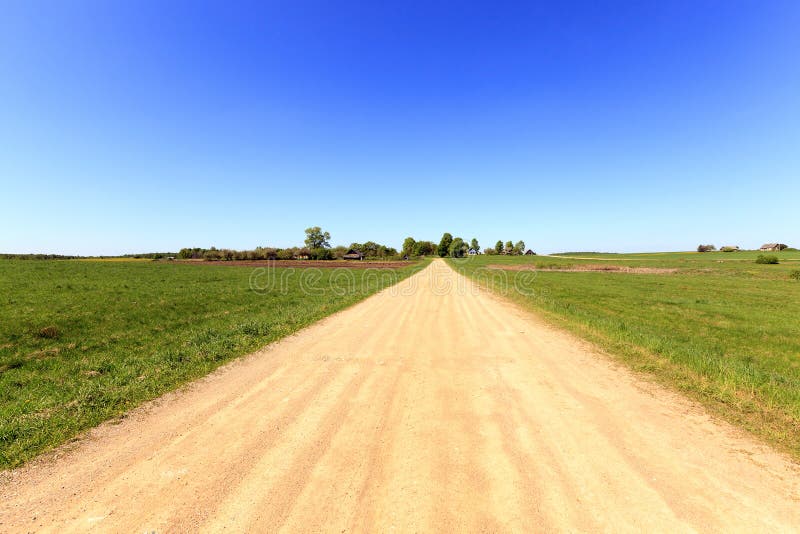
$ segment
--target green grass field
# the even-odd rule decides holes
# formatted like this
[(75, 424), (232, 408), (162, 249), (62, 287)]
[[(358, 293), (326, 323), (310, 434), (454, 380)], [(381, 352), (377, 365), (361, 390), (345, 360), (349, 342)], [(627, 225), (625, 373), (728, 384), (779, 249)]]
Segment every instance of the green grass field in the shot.
[[(749, 251), (728, 253), (578, 254), (524, 257), (480, 256), (462, 260), (449, 260), (456, 269), (491, 286), (496, 291), (541, 314), (546, 319), (600, 345), (623, 362), (689, 394), (726, 419), (740, 425), (800, 458), (800, 282), (790, 275), (800, 268), (800, 251), (779, 252), (780, 265), (760, 265), (753, 262), (759, 253)], [(672, 274), (633, 274), (613, 272), (569, 272), (564, 269), (604, 265), (676, 269)], [(489, 269), (490, 265), (546, 268), (533, 272)]]
[[(119, 415), (137, 405), (203, 375), (235, 357), (250, 352), (348, 306), (391, 283), (391, 276), (401, 280), (425, 264), (416, 263), (396, 270), (380, 271), (384, 276), (355, 269), (275, 269), (276, 280), (284, 279), (283, 286), (264, 292), (249, 289), (253, 268), (143, 261), (38, 261), (8, 260), (0, 262), (0, 468), (15, 467), (40, 452), (71, 439), (81, 431)], [(264, 274), (255, 280), (262, 288), (267, 281)]]

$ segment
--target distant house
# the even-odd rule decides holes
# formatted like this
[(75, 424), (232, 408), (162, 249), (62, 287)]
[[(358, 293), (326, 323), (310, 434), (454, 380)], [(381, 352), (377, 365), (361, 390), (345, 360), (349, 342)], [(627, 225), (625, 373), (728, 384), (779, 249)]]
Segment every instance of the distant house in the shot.
[(343, 255), (343, 259), (348, 260), (363, 260), (364, 256), (361, 252), (354, 249), (350, 249), (347, 253)]
[(768, 243), (760, 246), (760, 251), (781, 251), (789, 247), (785, 244), (775, 243)]
[(470, 248), (468, 252), (468, 255), (477, 255), (478, 253), (478, 251), (472, 248)]
[(536, 255), (536, 253), (530, 249), (528, 249), (525, 253), (525, 255)]
[(299, 260), (307, 260), (311, 257), (307, 254), (304, 253), (300, 253), (294, 256), (294, 259)]

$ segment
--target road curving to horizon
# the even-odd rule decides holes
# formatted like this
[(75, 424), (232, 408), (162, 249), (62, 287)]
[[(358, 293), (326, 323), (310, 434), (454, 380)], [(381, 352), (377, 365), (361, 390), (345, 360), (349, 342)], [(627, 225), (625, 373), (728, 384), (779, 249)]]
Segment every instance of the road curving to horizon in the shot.
[(514, 531), (790, 531), (800, 527), (800, 470), (792, 461), (726, 423), (715, 420), (698, 405), (638, 377), (575, 337), (549, 326), (522, 309), (471, 284), (439, 259), (422, 271), (392, 287), (256, 353), (233, 362), (188, 387), (135, 410), (119, 422), (103, 424), (74, 443), (0, 476), (0, 532), (317, 531), (321, 532)]

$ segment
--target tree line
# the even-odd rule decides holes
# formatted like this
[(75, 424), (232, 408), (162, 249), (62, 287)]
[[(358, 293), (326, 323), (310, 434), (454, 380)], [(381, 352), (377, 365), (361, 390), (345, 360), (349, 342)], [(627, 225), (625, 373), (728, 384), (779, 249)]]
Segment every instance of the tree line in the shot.
[(499, 255), (522, 255), (526, 253), (525, 242), (521, 240), (514, 243), (510, 241), (498, 241), (494, 247), (485, 248), (482, 252), (477, 238), (473, 238), (468, 242), (460, 237), (454, 237), (450, 232), (445, 232), (437, 245), (430, 241), (417, 241), (412, 237), (407, 237), (403, 243), (402, 254), (407, 257), (414, 256), (420, 256), (437, 255), (441, 257), (465, 257), (472, 249), (476, 254)]
[[(473, 250), (477, 253), (481, 253), (478, 239), (472, 238), (468, 243), (460, 237), (454, 237), (451, 233), (445, 232), (438, 244), (425, 240), (417, 240), (408, 236), (404, 241), (400, 253), (395, 248), (371, 241), (351, 243), (349, 247), (341, 246), (331, 247), (331, 234), (317, 226), (305, 229), (304, 246), (282, 248), (261, 246), (248, 250), (241, 250), (222, 248), (184, 247), (178, 253), (164, 252), (129, 254), (118, 256), (93, 256), (97, 258), (108, 257), (124, 257), (157, 259), (174, 258), (213, 261), (290, 260), (330, 260), (343, 259), (345, 255), (352, 251), (357, 252), (369, 259), (395, 259), (438, 255), (442, 257), (463, 257)], [(515, 243), (498, 241), (494, 247), (483, 249), (482, 254), (520, 255), (525, 253), (525, 244), (523, 240)], [(82, 256), (44, 254), (0, 254), (0, 259), (74, 259)]]
[(58, 260), (77, 259), (84, 258), (81, 256), (50, 254), (42, 254), (28, 253), (16, 254), (4, 253), (0, 255), (0, 259), (30, 260)]
[(140, 259), (161, 259), (169, 257), (174, 257), (178, 253), (170, 252), (150, 252), (146, 253), (137, 253), (121, 255), (95, 255), (91, 256), (71, 255), (48, 254), (32, 253), (21, 253), (17, 254), (5, 253), (0, 254), (0, 260), (62, 260), (85, 259), (129, 258)]
[(494, 247), (495, 248), (488, 248), (484, 250), (484, 254), (505, 255), (524, 255), (526, 251), (526, 246), (524, 241), (520, 240), (515, 243), (511, 241), (506, 241), (504, 244), (502, 240), (498, 240)]
[(257, 247), (251, 250), (219, 249), (212, 247), (207, 249), (198, 247), (181, 249), (178, 253), (178, 257), (182, 259), (201, 259), (209, 261), (286, 260), (329, 260), (342, 259), (351, 250), (361, 253), (367, 259), (399, 259), (398, 251), (394, 248), (371, 241), (360, 243), (351, 243), (350, 247), (340, 246), (332, 247), (330, 243), (331, 237), (330, 233), (318, 227), (310, 227), (305, 230), (306, 236), (303, 247), (289, 247), (285, 248), (269, 247)]

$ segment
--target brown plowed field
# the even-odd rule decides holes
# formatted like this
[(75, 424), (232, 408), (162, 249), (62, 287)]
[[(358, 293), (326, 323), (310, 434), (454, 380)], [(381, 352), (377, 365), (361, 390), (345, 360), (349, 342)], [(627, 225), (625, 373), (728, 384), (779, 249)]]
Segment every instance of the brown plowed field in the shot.
[[(233, 266), (256, 267), (305, 268), (325, 268), (380, 269), (393, 269), (410, 266), (413, 262), (406, 261), (361, 261), (355, 260), (351, 261), (341, 260), (254, 260), (210, 261), (198, 260), (200, 261), (188, 260), (193, 264), (199, 264), (211, 266)], [(177, 260), (176, 263), (180, 263), (185, 260)]]

